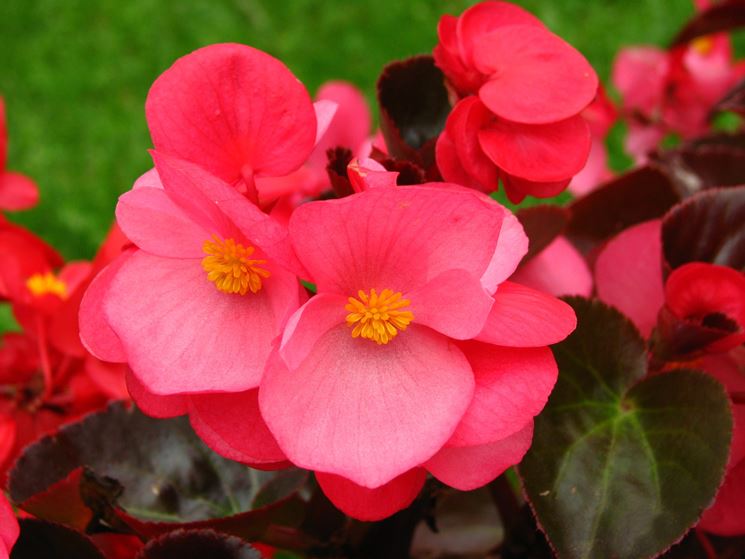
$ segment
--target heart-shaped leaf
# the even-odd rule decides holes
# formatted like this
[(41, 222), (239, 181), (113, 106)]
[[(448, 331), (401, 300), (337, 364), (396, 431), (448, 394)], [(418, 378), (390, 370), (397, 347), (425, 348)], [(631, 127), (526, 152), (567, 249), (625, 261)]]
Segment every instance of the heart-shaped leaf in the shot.
[(140, 551), (136, 559), (261, 559), (261, 554), (248, 543), (236, 537), (209, 530), (176, 530), (152, 541)]
[(663, 219), (662, 231), (663, 253), (669, 271), (689, 262), (700, 261), (728, 266), (745, 272), (745, 186), (704, 191), (675, 206)]
[(596, 244), (609, 238), (635, 224), (660, 217), (681, 199), (667, 175), (661, 171), (650, 167), (642, 167), (618, 177), (585, 196), (577, 200), (569, 206), (570, 220), (566, 233), (581, 250), (588, 251)]
[(599, 302), (578, 298), (568, 298), (578, 317), (578, 327), (568, 339), (553, 347), (560, 371), (558, 383), (543, 413), (536, 419), (533, 445), (520, 467), (527, 495), (539, 522), (560, 558), (596, 558), (638, 559), (656, 556), (680, 539), (712, 501), (724, 475), (732, 430), (732, 418), (726, 391), (712, 376), (696, 371), (680, 370), (647, 377), (646, 345), (634, 325), (618, 311)]
[(10, 559), (40, 559), (44, 558), (67, 559), (104, 559), (104, 556), (88, 537), (62, 525), (36, 519), (27, 518), (19, 520), (20, 528), (20, 535), (11, 552)]
[[(59, 514), (60, 509), (83, 510), (89, 508), (92, 515), (75, 514), (71, 522), (72, 527), (82, 529), (81, 522), (89, 522), (85, 527), (90, 533), (110, 528), (123, 532), (130, 531), (148, 538), (184, 526), (218, 529), (241, 536), (258, 538), (272, 522), (295, 524), (302, 520), (302, 503), (296, 493), (307, 478), (306, 472), (282, 471), (280, 480), (275, 480), (277, 472), (263, 472), (223, 458), (212, 451), (195, 435), (186, 417), (163, 420), (147, 417), (136, 409), (117, 403), (68, 426), (28, 447), (15, 464), (9, 478), (9, 491), (12, 499), (28, 510), (67, 523), (69, 515)], [(77, 491), (64, 486), (65, 479), (78, 485)], [(252, 503), (257, 497), (260, 502), (253, 508)], [(71, 496), (80, 499), (71, 503)]]

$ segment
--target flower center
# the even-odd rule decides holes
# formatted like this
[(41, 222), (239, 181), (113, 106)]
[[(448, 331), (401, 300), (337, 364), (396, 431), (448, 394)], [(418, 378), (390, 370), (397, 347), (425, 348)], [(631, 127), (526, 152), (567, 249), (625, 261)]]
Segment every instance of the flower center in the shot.
[(56, 277), (54, 273), (50, 272), (44, 273), (36, 273), (29, 277), (26, 282), (26, 286), (33, 296), (38, 297), (46, 295), (55, 295), (62, 299), (67, 299), (67, 285), (63, 281)]
[(270, 272), (262, 267), (268, 261), (261, 259), (250, 259), (251, 255), (255, 252), (255, 248), (251, 246), (244, 246), (231, 238), (224, 240), (214, 234), (211, 240), (206, 240), (203, 245), (203, 250), (206, 255), (201, 262), (203, 268), (207, 274), (207, 278), (215, 284), (217, 289), (225, 293), (237, 293), (243, 296), (249, 291), (256, 294), (262, 287), (262, 279), (270, 277)]
[(358, 298), (349, 297), (349, 302), (344, 308), (350, 312), (345, 319), (349, 327), (353, 327), (352, 334), (354, 338), (360, 337), (372, 340), (379, 344), (386, 344), (390, 341), (401, 331), (405, 330), (415, 317), (410, 310), (400, 310), (410, 305), (410, 300), (402, 298), (402, 294), (385, 288), (379, 296), (375, 289), (371, 289), (369, 295), (363, 290), (358, 291)]

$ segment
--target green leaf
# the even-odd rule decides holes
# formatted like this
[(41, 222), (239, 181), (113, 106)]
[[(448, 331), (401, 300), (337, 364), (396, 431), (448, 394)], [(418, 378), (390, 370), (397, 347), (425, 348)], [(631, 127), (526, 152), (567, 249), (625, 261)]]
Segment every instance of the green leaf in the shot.
[(597, 558), (638, 559), (658, 555), (683, 536), (713, 499), (725, 472), (732, 430), (732, 418), (725, 390), (713, 377), (697, 371), (680, 370), (647, 377), (645, 342), (630, 321), (617, 311), (601, 303), (579, 298), (568, 298), (578, 316), (578, 329), (554, 349), (560, 373), (558, 383), (544, 412), (536, 419), (533, 445), (520, 467), (526, 492), (540, 524), (560, 558)]

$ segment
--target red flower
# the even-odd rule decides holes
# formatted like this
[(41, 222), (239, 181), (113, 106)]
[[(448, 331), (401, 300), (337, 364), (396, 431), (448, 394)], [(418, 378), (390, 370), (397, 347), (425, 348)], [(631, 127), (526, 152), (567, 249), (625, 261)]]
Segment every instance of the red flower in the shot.
[(445, 180), (473, 186), (485, 191), (495, 190), (500, 179), (510, 200), (519, 203), (528, 193), (541, 198), (557, 195), (585, 165), (590, 149), (590, 131), (580, 113), (595, 97), (598, 85), (596, 74), (584, 57), (571, 46), (545, 28), (534, 16), (515, 6), (502, 2), (483, 2), (465, 11), (459, 18), (444, 15), (438, 28), (440, 42), (434, 51), (434, 57), (460, 100), (456, 105), (437, 144), (437, 163)]

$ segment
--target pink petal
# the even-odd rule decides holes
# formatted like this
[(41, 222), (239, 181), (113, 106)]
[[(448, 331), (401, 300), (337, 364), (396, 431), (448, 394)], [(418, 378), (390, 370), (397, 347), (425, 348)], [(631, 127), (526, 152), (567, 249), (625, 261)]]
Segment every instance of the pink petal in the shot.
[(550, 295), (512, 282), (504, 282), (499, 287), (494, 297), (495, 301), (484, 328), (477, 338), (478, 340), (497, 345), (512, 347), (539, 347), (557, 343), (567, 337), (576, 328), (576, 317), (570, 306)]
[(473, 179), (464, 168), (458, 156), (455, 143), (445, 129), (438, 138), (435, 149), (437, 165), (439, 171), (445, 181), (471, 187), (486, 192), (490, 192), (493, 188), (482, 185)]
[(520, 267), (510, 279), (522, 285), (557, 296), (572, 295), (590, 296), (593, 288), (593, 280), (591, 272), (584, 258), (565, 237), (559, 236), (542, 251)]
[(590, 151), (586, 165), (578, 174), (574, 176), (569, 186), (569, 191), (576, 196), (581, 196), (592, 191), (602, 183), (611, 178), (612, 174), (608, 166), (607, 150), (604, 142), (601, 138), (594, 137), (592, 141)]
[(501, 440), (523, 429), (544, 407), (558, 377), (558, 368), (551, 351), (548, 347), (530, 348), (506, 348), (478, 342), (464, 342), (460, 346), (473, 368), (476, 385), (473, 399), (454, 434), (448, 442), (448, 446), (478, 446)]
[(162, 181), (161, 181), (156, 168), (152, 168), (140, 176), (134, 183), (132, 187), (133, 191), (135, 189), (146, 187), (161, 189), (163, 189)]
[(27, 209), (33, 207), (38, 203), (39, 195), (38, 189), (35, 183), (30, 179), (22, 174), (11, 172), (2, 172), (2, 167), (0, 167), (0, 209), (8, 211), (14, 211)]
[(316, 478), (325, 495), (333, 502), (335, 506), (347, 515), (362, 521), (376, 521), (381, 520), (409, 506), (420, 492), (426, 480), (426, 470), (419, 468), (415, 468), (395, 478), (386, 484), (376, 488), (372, 489), (361, 486), (341, 476), (317, 472)]
[[(279, 334), (285, 316), (277, 312), (283, 299), (297, 305), (297, 288), (288, 288), (274, 276), (265, 280), (263, 289), (255, 294), (242, 295), (221, 293), (207, 278), (198, 259), (183, 260), (158, 257), (139, 251), (126, 261), (111, 282), (104, 304), (104, 311), (112, 328), (121, 339), (131, 367), (149, 391), (161, 395), (185, 393), (241, 391), (258, 386), (274, 338)], [(271, 269), (273, 276), (282, 274), (281, 270)]]
[(314, 296), (291, 316), (285, 327), (282, 337), (279, 352), (286, 365), (291, 369), (298, 368), (322, 336), (332, 328), (340, 324), (344, 324), (346, 315), (350, 313), (345, 309), (347, 298), (337, 295), (326, 293), (322, 293)]
[(477, 96), (470, 96), (456, 103), (446, 122), (446, 129), (449, 137), (453, 139), (458, 158), (461, 164), (471, 178), (483, 188), (479, 189), (489, 192), (496, 190), (498, 185), (498, 170), (494, 163), (484, 152), (479, 141), (479, 130), (487, 125), (494, 118)]
[(193, 221), (180, 207), (175, 204), (164, 190), (148, 187), (138, 187), (121, 196), (116, 208), (117, 222), (126, 236), (141, 249), (158, 256), (182, 258), (204, 258), (203, 245), (205, 241), (210, 240), (215, 230), (208, 230)]
[(533, 421), (531, 421), (519, 431), (504, 439), (484, 445), (465, 447), (445, 447), (424, 465), (429, 472), (440, 481), (458, 490), (469, 491), (482, 486), (492, 481), (510, 467), (520, 462), (531, 445), (533, 432)]
[(479, 131), (480, 145), (488, 157), (501, 169), (510, 175), (534, 182), (555, 182), (567, 180), (577, 173), (585, 166), (589, 153), (591, 142), (589, 127), (582, 117), (575, 116), (568, 119), (548, 124), (521, 124), (500, 120)]
[(107, 294), (112, 281), (126, 261), (134, 253), (128, 250), (106, 267), (101, 270), (88, 287), (81, 301), (79, 315), (80, 338), (86, 349), (94, 356), (104, 361), (117, 362), (127, 362), (127, 355), (119, 337), (110, 326), (103, 310), (103, 302)]
[(733, 536), (745, 533), (745, 459), (727, 473), (724, 482), (717, 495), (715, 503), (705, 511), (698, 527), (708, 532), (722, 536)]
[(500, 1), (482, 1), (464, 11), (458, 19), (457, 32), (457, 38), (463, 60), (470, 66), (474, 63), (476, 44), (480, 38), (506, 26), (515, 25), (533, 25), (543, 29), (543, 23), (530, 13), (514, 4)]
[(598, 297), (606, 303), (614, 306), (631, 319), (644, 337), (648, 337), (657, 320), (658, 313), (664, 302), (662, 271), (661, 220), (653, 220), (628, 228), (609, 241), (598, 256), (595, 265), (595, 281)]
[(509, 121), (530, 124), (552, 123), (575, 116), (592, 102), (596, 95), (598, 87), (597, 75), (585, 57), (565, 41), (544, 28), (534, 25), (516, 25), (502, 27), (497, 31), (483, 36), (475, 41), (473, 55), (476, 67), (491, 78), (479, 89), (479, 98), (496, 115)]
[(247, 175), (281, 176), (289, 173), (301, 165), (312, 150), (316, 131), (315, 115), (309, 95), (303, 86), (281, 62), (263, 52), (244, 45), (232, 44), (218, 44), (202, 48), (178, 60), (156, 80), (150, 90), (146, 103), (146, 115), (155, 149), (198, 164), (230, 184), (234, 184)]
[(347, 165), (347, 174), (353, 189), (356, 192), (361, 192), (370, 188), (387, 187), (395, 187), (397, 184), (398, 172), (387, 171), (382, 165), (373, 159), (365, 158), (360, 159), (356, 158)]
[(511, 276), (528, 250), (529, 240), (519, 220), (505, 208), (505, 213), (501, 228), (496, 250), (487, 270), (482, 278), (482, 284), (487, 291), (492, 294), (496, 291), (498, 285)]
[(253, 465), (274, 464), (287, 461), (266, 425), (259, 411), (258, 398), (258, 388), (245, 392), (228, 394), (194, 395), (189, 398), (190, 421), (195, 431), (205, 443), (218, 453), (230, 459)]
[(423, 286), (408, 293), (411, 303), (410, 309), (417, 324), (427, 326), (451, 338), (461, 340), (470, 339), (478, 335), (485, 323), (494, 301), (482, 286), (481, 282), (463, 270), (450, 270), (441, 274)]
[(449, 439), (472, 398), (474, 381), (470, 366), (460, 350), (446, 338), (429, 329), (413, 324), (386, 345), (378, 345), (368, 339), (352, 338), (349, 327), (340, 324), (323, 335), (298, 369), (290, 370), (279, 360), (272, 361), (261, 384), (259, 397), (262, 414), (279, 444), (291, 461), (299, 467), (336, 474), (369, 488), (379, 487), (428, 459)]
[(6, 558), (19, 536), (20, 532), (19, 526), (12, 507), (3, 494), (0, 491), (0, 555), (5, 554)]
[(130, 370), (127, 370), (125, 376), (126, 385), (130, 395), (137, 405), (139, 409), (149, 416), (159, 418), (167, 418), (185, 415), (188, 411), (188, 397), (183, 395), (177, 395), (163, 396), (155, 394), (149, 391)]
[(330, 81), (322, 85), (319, 89), (316, 96), (317, 100), (326, 100), (337, 104), (337, 110), (325, 134), (316, 145), (309, 159), (309, 164), (324, 169), (326, 165), (326, 150), (336, 147), (344, 147), (351, 150), (355, 156), (363, 155), (358, 152), (369, 137), (372, 127), (372, 118), (365, 98), (361, 91), (351, 84), (341, 81)]
[(328, 128), (336, 113), (338, 108), (338, 104), (332, 101), (326, 100), (320, 100), (313, 103), (317, 124), (315, 143), (317, 145), (327, 132)]
[(648, 116), (660, 106), (664, 92), (664, 87), (668, 72), (669, 61), (667, 52), (655, 47), (630, 47), (621, 50), (615, 59), (612, 74), (612, 82), (623, 98), (623, 103), (626, 109), (640, 111)]
[(346, 296), (354, 295), (361, 289), (389, 289), (405, 293), (426, 283), (444, 271), (461, 268), (476, 277), (483, 276), (495, 250), (503, 213), (501, 207), (465, 189), (449, 190), (436, 185), (389, 188), (375, 188), (342, 199), (307, 203), (297, 208), (291, 218), (289, 228), (293, 246), (319, 292), (330, 291)]

